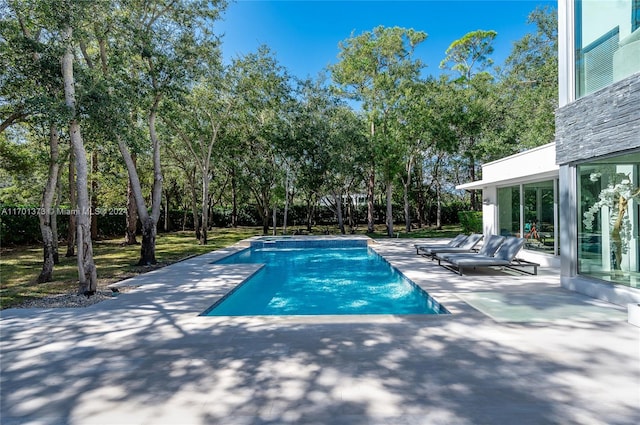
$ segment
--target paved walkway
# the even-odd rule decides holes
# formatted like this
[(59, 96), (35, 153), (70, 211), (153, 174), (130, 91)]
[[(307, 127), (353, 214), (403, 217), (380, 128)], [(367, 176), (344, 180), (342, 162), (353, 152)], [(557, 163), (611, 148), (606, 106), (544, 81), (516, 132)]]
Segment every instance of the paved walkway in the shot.
[(452, 311), (450, 316), (360, 316), (288, 318), (226, 318), (197, 316), (256, 268), (252, 265), (215, 266), (210, 262), (240, 247), (236, 246), (201, 256), (122, 282), (138, 288), (85, 309), (14, 309), (1, 311), (0, 424), (22, 424), (420, 424), (640, 424), (640, 329), (626, 323), (624, 309), (560, 289), (558, 276), (542, 268), (540, 276), (526, 276), (491, 270), (460, 277), (415, 254), (411, 240), (379, 240), (373, 248)]

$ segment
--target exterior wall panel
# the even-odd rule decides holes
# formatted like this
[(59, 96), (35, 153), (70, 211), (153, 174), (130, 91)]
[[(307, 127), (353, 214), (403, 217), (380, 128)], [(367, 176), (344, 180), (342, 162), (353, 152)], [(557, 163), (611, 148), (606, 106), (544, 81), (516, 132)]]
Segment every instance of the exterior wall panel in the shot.
[(598, 157), (640, 147), (640, 72), (628, 78), (558, 109), (556, 113), (556, 161), (559, 165)]

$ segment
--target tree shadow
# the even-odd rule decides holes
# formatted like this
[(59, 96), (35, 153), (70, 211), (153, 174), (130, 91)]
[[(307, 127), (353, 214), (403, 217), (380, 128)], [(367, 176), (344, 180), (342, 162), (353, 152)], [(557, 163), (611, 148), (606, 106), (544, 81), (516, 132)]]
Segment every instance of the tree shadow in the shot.
[[(199, 262), (196, 269), (175, 268), (148, 278), (146, 284), (116, 298), (85, 309), (2, 311), (0, 331), (2, 352), (0, 409), (3, 424), (41, 423), (48, 424), (124, 423), (239, 424), (486, 424), (507, 423), (530, 424), (627, 424), (640, 422), (637, 392), (640, 376), (638, 334), (631, 327), (614, 322), (532, 325), (499, 324), (478, 314), (457, 314), (442, 316), (291, 317), (204, 317), (198, 315), (252, 271), (253, 265), (226, 265), (223, 279), (220, 265)], [(438, 280), (437, 273), (427, 285)]]

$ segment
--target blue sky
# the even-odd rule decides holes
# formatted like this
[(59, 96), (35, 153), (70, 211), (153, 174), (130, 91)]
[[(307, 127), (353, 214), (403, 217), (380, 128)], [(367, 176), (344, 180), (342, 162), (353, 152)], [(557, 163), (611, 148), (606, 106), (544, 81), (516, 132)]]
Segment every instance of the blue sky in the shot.
[(353, 1), (321, 0), (237, 0), (231, 2), (221, 21), (215, 23), (215, 32), (223, 35), (223, 54), (227, 63), (234, 57), (255, 52), (260, 45), (266, 44), (274, 51), (280, 64), (300, 78), (317, 77), (318, 73), (329, 64), (336, 63), (339, 50), (338, 43), (354, 34), (358, 35), (380, 25), (405, 27), (426, 32), (429, 38), (416, 48), (416, 56), (428, 65), (424, 73), (436, 75), (440, 72), (439, 65), (449, 45), (467, 33), (479, 29), (497, 31), (498, 35), (494, 43), (495, 51), (493, 58), (496, 64), (502, 64), (512, 48), (513, 42), (521, 38), (525, 33), (535, 31), (534, 26), (526, 24), (528, 14), (538, 5), (549, 5), (556, 7), (557, 1), (533, 0), (499, 0), (495, 1), (477, 0)]

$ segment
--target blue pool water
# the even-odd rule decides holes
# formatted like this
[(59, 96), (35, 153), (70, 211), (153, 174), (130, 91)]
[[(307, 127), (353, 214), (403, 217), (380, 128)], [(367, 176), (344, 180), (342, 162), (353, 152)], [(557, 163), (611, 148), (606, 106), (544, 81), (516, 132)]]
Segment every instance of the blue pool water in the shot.
[(202, 314), (209, 316), (289, 315), (401, 314), (444, 314), (449, 313), (426, 293), (394, 269), (380, 256), (365, 246), (350, 247), (296, 248), (296, 244), (290, 244), (279, 247), (259, 244), (217, 262), (217, 264), (235, 264), (258, 263), (265, 265), (262, 269)]

